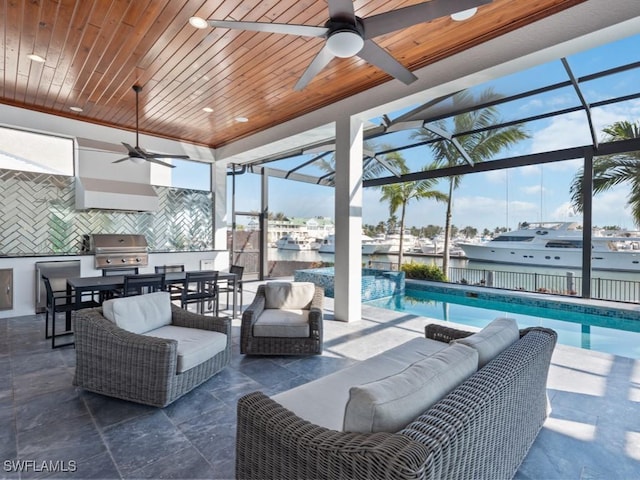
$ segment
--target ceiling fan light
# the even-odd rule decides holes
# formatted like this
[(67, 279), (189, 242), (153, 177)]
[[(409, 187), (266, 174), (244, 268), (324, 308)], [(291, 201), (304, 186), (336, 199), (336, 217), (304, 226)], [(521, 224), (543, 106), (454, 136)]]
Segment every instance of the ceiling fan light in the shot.
[(331, 34), (328, 38), (326, 42), (327, 47), (334, 56), (342, 58), (348, 58), (354, 56), (361, 50), (364, 45), (364, 40), (358, 33), (350, 30), (340, 30)]
[(201, 29), (207, 28), (209, 26), (207, 21), (200, 17), (194, 16), (189, 18), (189, 21), (190, 25), (196, 28)]
[(142, 164), (146, 161), (142, 158), (138, 157), (130, 157), (130, 159), (133, 163), (138, 164)]
[(455, 13), (450, 15), (451, 19), (455, 21), (464, 21), (469, 19), (474, 16), (477, 12), (477, 7), (476, 7), (469, 9), (458, 12)]

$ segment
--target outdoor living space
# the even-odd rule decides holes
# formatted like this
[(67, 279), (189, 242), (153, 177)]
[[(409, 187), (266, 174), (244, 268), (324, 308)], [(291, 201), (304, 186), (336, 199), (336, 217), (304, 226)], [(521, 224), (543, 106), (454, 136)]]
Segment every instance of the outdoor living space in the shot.
[[(43, 315), (0, 319), (0, 416), (3, 425), (1, 446), (5, 478), (191, 478), (226, 479), (235, 477), (235, 444), (236, 402), (243, 395), (257, 390), (272, 395), (334, 372), (423, 334), (429, 319), (363, 305), (362, 320), (347, 322), (333, 320), (333, 299), (325, 298), (324, 347), (322, 355), (283, 357), (242, 356), (238, 347), (240, 319), (233, 319), (234, 341), (231, 364), (205, 383), (164, 409), (145, 406), (87, 392), (72, 386), (76, 351), (71, 347), (52, 350), (43, 335)], [(515, 478), (574, 479), (627, 479), (640, 477), (640, 361), (557, 344), (553, 355), (548, 382), (551, 413)], [(57, 472), (18, 472), (11, 460), (61, 462)], [(260, 282), (245, 283), (245, 307), (251, 300)]]

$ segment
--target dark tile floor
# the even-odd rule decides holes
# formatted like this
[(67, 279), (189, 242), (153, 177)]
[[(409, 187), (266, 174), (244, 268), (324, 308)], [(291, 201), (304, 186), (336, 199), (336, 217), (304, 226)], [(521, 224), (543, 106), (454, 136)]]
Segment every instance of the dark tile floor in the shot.
[[(231, 365), (201, 386), (164, 409), (153, 408), (89, 393), (71, 386), (76, 352), (70, 347), (53, 350), (44, 338), (44, 317), (39, 315), (0, 320), (0, 458), (3, 462), (0, 478), (154, 478), (225, 479), (234, 477), (236, 400), (242, 395), (258, 390), (273, 394), (330, 373), (421, 334), (427, 319), (363, 306), (363, 321), (344, 323), (331, 320), (332, 303), (328, 300), (324, 355), (309, 357), (245, 358), (238, 353), (239, 320), (234, 320), (234, 347)], [(640, 479), (640, 362), (559, 345), (554, 356), (549, 382), (549, 391), (553, 412), (516, 476), (520, 480), (537, 478), (552, 479)], [(35, 462), (25, 472), (16, 471), (15, 459)]]

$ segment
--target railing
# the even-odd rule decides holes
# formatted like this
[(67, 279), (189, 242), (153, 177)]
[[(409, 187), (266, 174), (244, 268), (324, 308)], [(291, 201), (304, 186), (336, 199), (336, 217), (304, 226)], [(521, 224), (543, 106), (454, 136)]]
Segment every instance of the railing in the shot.
[[(573, 296), (580, 296), (582, 291), (582, 277), (574, 275), (570, 272), (564, 275), (555, 275), (539, 273), (532, 273), (465, 268), (461, 267), (449, 267), (449, 273), (448, 278), (450, 283), (465, 284), (503, 289), (536, 292), (549, 294)], [(640, 281), (610, 279), (602, 278), (591, 278), (591, 298), (596, 299), (635, 303), (640, 303)], [(366, 265), (370, 268), (383, 269), (397, 271), (398, 263), (369, 261)]]
[[(565, 275), (554, 275), (538, 273), (531, 273), (462, 268), (458, 267), (450, 267), (448, 278), (451, 283), (477, 285), (503, 289), (527, 291), (562, 295), (579, 296), (582, 290), (582, 277), (576, 276), (569, 272)], [(636, 281), (599, 278), (591, 278), (591, 298), (636, 303), (640, 303), (640, 282)]]

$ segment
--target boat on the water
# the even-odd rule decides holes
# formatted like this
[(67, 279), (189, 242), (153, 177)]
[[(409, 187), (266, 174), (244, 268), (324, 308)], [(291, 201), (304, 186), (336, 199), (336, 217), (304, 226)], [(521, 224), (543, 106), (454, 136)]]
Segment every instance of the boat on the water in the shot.
[[(496, 263), (580, 269), (582, 265), (583, 230), (580, 224), (575, 222), (534, 222), (524, 224), (517, 230), (503, 233), (489, 241), (481, 243), (458, 243), (469, 260)], [(594, 233), (592, 237), (591, 257), (592, 269), (619, 271), (640, 271), (640, 237), (626, 236), (606, 236)]]
[(276, 241), (276, 247), (281, 250), (307, 251), (314, 249), (314, 242), (313, 242), (307, 238), (295, 235), (285, 235)]
[[(363, 235), (362, 238), (362, 255), (371, 255), (376, 253), (378, 245), (374, 240), (367, 236)], [(335, 235), (331, 234), (326, 237), (321, 243), (318, 250), (321, 253), (335, 253)]]

